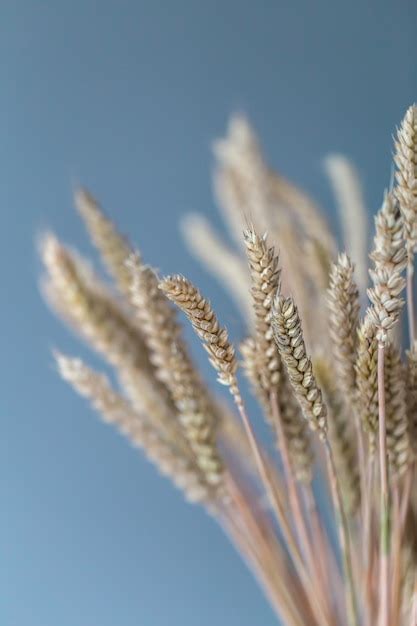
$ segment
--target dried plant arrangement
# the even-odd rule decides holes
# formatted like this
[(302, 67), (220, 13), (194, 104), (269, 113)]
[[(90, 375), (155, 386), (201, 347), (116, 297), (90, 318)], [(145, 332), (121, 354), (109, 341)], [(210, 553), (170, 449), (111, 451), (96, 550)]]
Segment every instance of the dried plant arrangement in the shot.
[[(225, 138), (215, 143), (215, 188), (222, 213), (235, 245), (227, 245), (202, 216), (188, 215), (181, 225), (186, 244), (223, 283), (243, 314), (248, 335), (235, 346), (206, 296), (183, 275), (161, 276), (117, 230), (88, 192), (77, 190), (75, 204), (115, 286), (107, 286), (81, 257), (48, 233), (40, 242), (45, 271), (41, 289), (53, 310), (114, 368), (117, 385), (79, 360), (59, 353), (54, 354), (59, 374), (100, 413), (103, 420), (114, 425), (192, 501), (203, 507), (222, 528), (255, 574), (281, 624), (294, 626), (417, 626), (417, 492), (415, 487), (417, 440), (417, 343), (415, 336), (413, 277), (417, 235), (417, 106), (410, 106), (400, 126), (394, 144), (395, 180), (385, 193), (375, 219), (373, 243), (369, 242), (365, 207), (357, 173), (343, 156), (331, 155), (324, 164), (342, 212), (346, 251), (341, 251), (313, 200), (268, 167), (254, 132), (242, 116), (233, 117)], [(230, 390), (229, 404), (202, 380), (182, 333), (183, 317), (189, 321), (216, 372), (218, 381)], [(270, 444), (261, 441), (256, 431), (257, 411), (267, 421)], [(258, 403), (249, 411), (241, 388), (246, 380)], [(329, 504), (319, 506), (318, 489)]]

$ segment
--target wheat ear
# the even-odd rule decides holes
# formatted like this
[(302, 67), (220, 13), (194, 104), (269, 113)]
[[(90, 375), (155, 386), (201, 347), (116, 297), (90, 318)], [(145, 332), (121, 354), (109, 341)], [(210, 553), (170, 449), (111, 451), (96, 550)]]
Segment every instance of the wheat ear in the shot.
[(154, 270), (142, 264), (138, 255), (133, 255), (129, 258), (128, 265), (131, 276), (131, 299), (136, 311), (150, 355), (151, 360), (156, 369), (156, 374), (164, 383), (172, 395), (184, 433), (196, 457), (197, 462), (207, 481), (213, 485), (220, 485), (222, 478), (222, 463), (217, 449), (215, 432), (216, 418), (216, 410), (214, 402), (209, 396), (208, 390), (204, 386), (188, 354), (174, 310), (166, 297), (158, 287), (159, 280)]
[(408, 255), (407, 274), (407, 303), (410, 343), (411, 347), (414, 342), (415, 331), (413, 278), (414, 272), (414, 256), (417, 243), (417, 106), (413, 105), (407, 111), (396, 136), (394, 160), (397, 168), (395, 194), (399, 203), (404, 223), (404, 233)]
[(87, 190), (81, 188), (75, 191), (75, 202), (77, 209), (85, 224), (92, 241), (99, 252), (104, 263), (109, 273), (115, 280), (121, 292), (128, 295), (130, 286), (130, 274), (126, 267), (125, 262), (132, 250), (127, 238), (120, 234), (113, 223), (105, 214), (97, 202)]

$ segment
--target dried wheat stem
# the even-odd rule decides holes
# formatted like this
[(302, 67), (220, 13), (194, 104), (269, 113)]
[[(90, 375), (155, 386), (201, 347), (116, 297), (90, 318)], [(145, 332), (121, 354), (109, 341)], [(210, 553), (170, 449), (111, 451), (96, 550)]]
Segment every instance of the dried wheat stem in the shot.
[(327, 437), (324, 442), (327, 459), (329, 478), (331, 484), (337, 522), (339, 533), (339, 540), (343, 559), (346, 585), (347, 605), (348, 619), (350, 626), (359, 626), (359, 618), (352, 564), (349, 534), (349, 528), (344, 508), (343, 501), (332, 451), (330, 444)]
[(378, 346), (378, 395), (379, 417), (379, 454), (380, 476), (380, 573), (379, 592), (380, 608), (378, 626), (389, 626), (390, 605), (389, 570), (390, 538), (390, 506), (389, 485), (388, 464), (386, 440), (385, 384), (384, 379), (384, 366), (385, 344), (379, 341)]
[(305, 524), (299, 495), (289, 454), (288, 447), (283, 427), (282, 419), (280, 415), (278, 401), (276, 393), (272, 392), (270, 398), (270, 402), (274, 418), (280, 443), (280, 447), (285, 477), (289, 494), (289, 499), (295, 525), (302, 550), (307, 561), (310, 572), (314, 572), (314, 562), (307, 530)]
[[(282, 552), (274, 536), (269, 530), (260, 527), (259, 518), (255, 516), (251, 506), (239, 484), (229, 472), (225, 479), (235, 510), (229, 515), (226, 508), (226, 530), (231, 531), (235, 539), (240, 537), (240, 546), (243, 542), (244, 549), (251, 559), (255, 561), (256, 567), (260, 581), (271, 599), (278, 617), (282, 617), (301, 626), (306, 622), (300, 621), (300, 612), (308, 615), (308, 604), (302, 602), (296, 606), (293, 599), (295, 580), (290, 577)], [(239, 529), (239, 521), (243, 523), (243, 536)]]
[(331, 610), (326, 596), (324, 582), (321, 576), (321, 570), (314, 557), (311, 543), (304, 517), (300, 496), (295, 479), (295, 475), (290, 456), (283, 422), (280, 413), (277, 395), (275, 392), (271, 392), (270, 399), (270, 403), (280, 445), (280, 450), (288, 492), (291, 511), (298, 538), (310, 573), (314, 578), (316, 588), (320, 594), (323, 605), (326, 609), (329, 621), (332, 621)]

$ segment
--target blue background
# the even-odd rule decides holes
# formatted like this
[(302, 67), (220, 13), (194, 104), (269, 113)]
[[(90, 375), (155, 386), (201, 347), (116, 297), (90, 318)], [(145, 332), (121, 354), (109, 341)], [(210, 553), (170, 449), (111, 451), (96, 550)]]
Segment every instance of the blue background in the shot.
[[(47, 226), (86, 252), (90, 247), (72, 205), (72, 184), (82, 181), (100, 198), (124, 231), (130, 233), (149, 261), (166, 271), (184, 271), (208, 293), (235, 337), (241, 332), (236, 313), (222, 291), (186, 253), (176, 226), (180, 216), (190, 209), (202, 211), (218, 224), (211, 188), (211, 140), (223, 133), (229, 114), (237, 109), (247, 113), (260, 134), (271, 164), (311, 192), (330, 213), (333, 201), (322, 168), (322, 158), (330, 151), (340, 151), (351, 157), (362, 171), (368, 206), (375, 210), (390, 176), (391, 135), (407, 107), (417, 96), (417, 9), (414, 0), (225, 1), (82, 1), (62, 2), (3, 0), (0, 5), (0, 183), (1, 384), (0, 407), (3, 426), (0, 440), (1, 480), (0, 619), (2, 626), (143, 626), (272, 625), (275, 620), (256, 584), (218, 529), (199, 509), (185, 505), (179, 495), (112, 430), (100, 424), (90, 410), (56, 376), (49, 350), (55, 345), (72, 354), (86, 353), (47, 311), (38, 293), (39, 264), (35, 248), (36, 235)], [(209, 378), (215, 380), (200, 351), (195, 347)]]

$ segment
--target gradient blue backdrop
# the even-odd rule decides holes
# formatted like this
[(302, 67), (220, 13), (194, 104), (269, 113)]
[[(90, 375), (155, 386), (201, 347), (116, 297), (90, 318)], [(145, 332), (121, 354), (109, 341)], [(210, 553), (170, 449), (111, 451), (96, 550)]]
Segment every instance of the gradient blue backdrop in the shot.
[(223, 132), (229, 114), (236, 109), (246, 112), (257, 127), (271, 162), (310, 191), (329, 212), (333, 202), (322, 172), (321, 158), (329, 151), (343, 151), (362, 169), (368, 206), (375, 210), (390, 175), (391, 136), (406, 107), (417, 97), (417, 8), (414, 0), (224, 1), (82, 1), (62, 2), (3, 0), (0, 5), (0, 183), (1, 365), (1, 540), (0, 621), (3, 626), (172, 626), (246, 626), (275, 624), (274, 618), (252, 578), (214, 524), (197, 509), (185, 505), (180, 496), (111, 430), (101, 425), (84, 403), (57, 379), (48, 349), (55, 345), (71, 353), (80, 353), (77, 343), (46, 310), (37, 292), (39, 265), (34, 248), (35, 235), (48, 226), (87, 252), (87, 241), (71, 203), (72, 183), (81, 181), (95, 192), (119, 223), (139, 243), (147, 259), (164, 270), (185, 272), (207, 290), (235, 336), (240, 332), (234, 308), (226, 302), (223, 293), (190, 258), (182, 246), (176, 223), (188, 209), (198, 209), (216, 220), (210, 182), (210, 141)]

